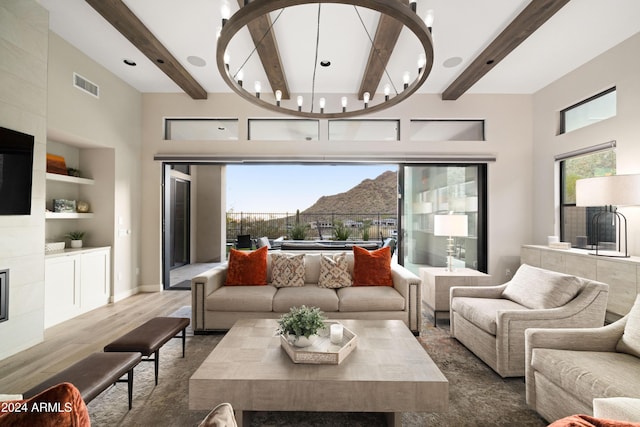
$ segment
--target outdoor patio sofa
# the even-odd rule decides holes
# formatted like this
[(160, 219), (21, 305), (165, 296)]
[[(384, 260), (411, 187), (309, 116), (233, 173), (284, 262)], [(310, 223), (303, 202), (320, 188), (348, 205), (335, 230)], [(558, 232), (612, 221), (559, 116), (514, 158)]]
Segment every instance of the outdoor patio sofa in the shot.
[[(304, 253), (304, 286), (294, 287), (275, 287), (272, 282), (272, 258), (276, 252), (270, 251), (267, 256), (267, 286), (225, 286), (228, 269), (228, 262), (220, 265), (192, 278), (192, 326), (196, 334), (230, 329), (237, 320), (245, 318), (278, 318), (292, 307), (304, 305), (319, 307), (329, 319), (367, 319), (402, 320), (415, 334), (419, 333), (421, 322), (421, 282), (419, 277), (402, 266), (392, 263), (391, 270), (393, 286), (351, 286), (334, 289), (319, 286), (321, 256), (337, 255), (334, 250), (327, 254), (317, 253)], [(345, 251), (349, 273), (353, 275), (354, 257), (353, 252)]]

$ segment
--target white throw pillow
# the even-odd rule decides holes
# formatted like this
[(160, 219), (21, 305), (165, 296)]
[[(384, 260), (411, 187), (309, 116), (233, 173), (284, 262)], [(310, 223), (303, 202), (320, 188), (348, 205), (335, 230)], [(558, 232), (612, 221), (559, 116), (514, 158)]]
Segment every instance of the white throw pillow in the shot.
[(635, 302), (628, 315), (627, 322), (625, 326), (624, 332), (616, 347), (616, 351), (627, 353), (640, 358), (640, 295), (637, 295)]
[(305, 273), (304, 260), (304, 254), (293, 255), (281, 253), (273, 253), (271, 256), (271, 282), (274, 287), (300, 287), (304, 286)]
[(532, 309), (548, 309), (563, 306), (575, 297), (581, 289), (582, 285), (577, 277), (547, 270), (523, 264), (516, 272), (511, 280), (503, 292), (503, 297)]
[(336, 289), (351, 286), (352, 282), (352, 278), (349, 269), (349, 265), (346, 253), (336, 254), (330, 256), (322, 255), (320, 261), (320, 273), (318, 283), (319, 287)]

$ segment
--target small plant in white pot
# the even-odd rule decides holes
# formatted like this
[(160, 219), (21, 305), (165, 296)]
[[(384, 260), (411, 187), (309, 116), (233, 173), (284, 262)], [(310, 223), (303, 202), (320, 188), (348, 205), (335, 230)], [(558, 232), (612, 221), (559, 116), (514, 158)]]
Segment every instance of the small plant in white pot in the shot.
[(313, 344), (317, 336), (317, 332), (325, 327), (325, 322), (326, 318), (321, 310), (316, 307), (308, 307), (304, 305), (300, 307), (292, 307), (289, 312), (281, 316), (278, 321), (279, 327), (277, 331), (278, 333), (286, 336), (288, 341), (295, 346), (300, 347), (305, 347)]
[(68, 233), (65, 237), (69, 238), (71, 241), (71, 248), (81, 248), (83, 245), (83, 239), (85, 235), (85, 232), (81, 231), (75, 231)]

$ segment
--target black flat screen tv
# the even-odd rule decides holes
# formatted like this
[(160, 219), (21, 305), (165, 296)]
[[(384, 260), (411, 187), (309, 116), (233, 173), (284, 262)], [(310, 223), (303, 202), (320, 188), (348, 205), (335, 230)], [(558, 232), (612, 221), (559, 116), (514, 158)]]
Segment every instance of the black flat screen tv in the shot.
[(0, 127), (0, 215), (31, 215), (31, 210), (33, 164), (34, 142), (34, 136)]

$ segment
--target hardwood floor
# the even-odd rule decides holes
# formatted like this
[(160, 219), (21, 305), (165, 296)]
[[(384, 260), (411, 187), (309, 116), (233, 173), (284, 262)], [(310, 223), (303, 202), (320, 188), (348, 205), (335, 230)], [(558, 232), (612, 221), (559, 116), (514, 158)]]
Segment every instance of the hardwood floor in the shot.
[(113, 304), (99, 308), (45, 330), (44, 341), (28, 349), (8, 358), (0, 360), (0, 394), (20, 394), (58, 372), (94, 352), (101, 351), (105, 345), (153, 317), (169, 315), (181, 307), (191, 304), (191, 291), (166, 291), (151, 293), (140, 293)]

